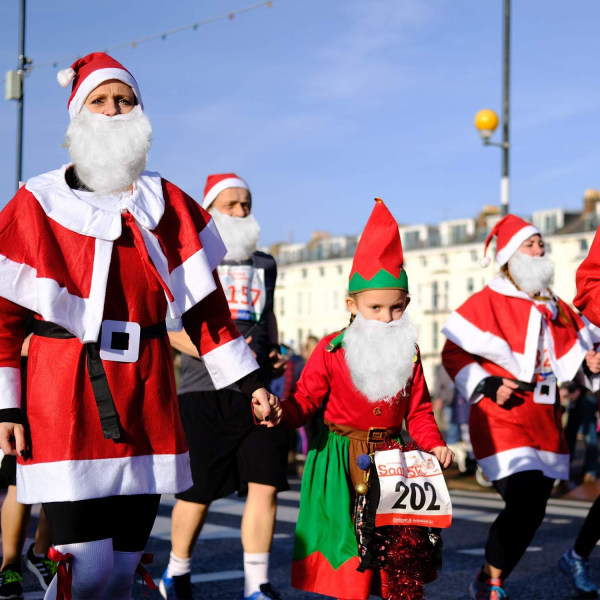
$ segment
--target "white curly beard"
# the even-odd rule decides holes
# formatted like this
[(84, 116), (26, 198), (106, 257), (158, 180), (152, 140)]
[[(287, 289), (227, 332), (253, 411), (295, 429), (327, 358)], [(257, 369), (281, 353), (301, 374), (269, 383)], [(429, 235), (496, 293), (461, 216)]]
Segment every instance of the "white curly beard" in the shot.
[(149, 120), (138, 105), (133, 108), (129, 113), (116, 115), (112, 117), (101, 114), (91, 113), (85, 106), (81, 111), (70, 123), (65, 138), (65, 144), (73, 161), (77, 178), (90, 190), (101, 195), (124, 190), (136, 181), (145, 168), (151, 140), (152, 129)]
[(226, 260), (241, 261), (249, 258), (256, 251), (260, 235), (260, 228), (257, 221), (251, 213), (244, 217), (237, 217), (228, 215), (220, 212), (216, 209), (211, 209), (210, 213), (213, 218), (222, 239), (226, 247), (227, 253), (224, 258)]
[(392, 399), (405, 387), (413, 371), (418, 334), (417, 328), (406, 312), (400, 319), (386, 323), (375, 320), (366, 319), (358, 312), (355, 319), (344, 332), (343, 344), (345, 348), (345, 358), (355, 387), (372, 402)]
[(553, 283), (554, 275), (554, 266), (553, 262), (547, 254), (541, 257), (534, 257), (518, 251), (508, 260), (510, 273), (514, 280), (521, 289), (526, 292), (541, 292), (547, 289)]

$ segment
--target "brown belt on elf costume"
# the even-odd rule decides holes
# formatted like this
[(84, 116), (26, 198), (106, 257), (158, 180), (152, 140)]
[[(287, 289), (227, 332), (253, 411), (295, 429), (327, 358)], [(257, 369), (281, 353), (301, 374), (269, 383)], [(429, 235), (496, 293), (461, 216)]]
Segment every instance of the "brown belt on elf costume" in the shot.
[(341, 436), (349, 438), (350, 443), (348, 449), (349, 468), (352, 481), (354, 487), (358, 483), (364, 481), (364, 471), (357, 466), (357, 459), (360, 454), (372, 454), (379, 443), (399, 437), (402, 445), (401, 432), (401, 427), (391, 428), (380, 428), (372, 427), (367, 430), (360, 430), (334, 423), (324, 419), (324, 422), (331, 432)]
[[(104, 438), (118, 441), (121, 435), (118, 417), (100, 354), (100, 345), (98, 341), (84, 344), (86, 350), (88, 373), (97, 407), (103, 432)], [(38, 336), (57, 339), (71, 339), (76, 337), (66, 329), (54, 323), (35, 319), (33, 333)], [(163, 322), (146, 327), (140, 329), (140, 338), (157, 338), (167, 335), (166, 323)]]

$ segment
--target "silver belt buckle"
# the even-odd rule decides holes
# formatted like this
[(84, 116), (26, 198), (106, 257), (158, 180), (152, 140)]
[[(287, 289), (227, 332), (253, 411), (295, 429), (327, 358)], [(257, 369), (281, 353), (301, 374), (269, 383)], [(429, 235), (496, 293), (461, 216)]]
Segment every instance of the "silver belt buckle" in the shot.
[(102, 323), (101, 331), (100, 348), (100, 358), (104, 360), (118, 362), (137, 362), (139, 355), (139, 349), (141, 329), (139, 323), (122, 321), (106, 320)]

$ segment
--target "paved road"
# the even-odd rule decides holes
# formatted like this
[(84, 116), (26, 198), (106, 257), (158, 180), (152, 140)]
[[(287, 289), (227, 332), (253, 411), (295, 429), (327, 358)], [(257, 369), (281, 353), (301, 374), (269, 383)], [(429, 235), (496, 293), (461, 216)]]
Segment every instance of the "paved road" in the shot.
[[(466, 485), (466, 489), (453, 489), (454, 523), (445, 533), (444, 567), (438, 580), (426, 587), (429, 600), (466, 600), (468, 583), (480, 566), (487, 529), (501, 506), (501, 499), (494, 493)], [(550, 500), (546, 518), (530, 549), (507, 583), (506, 588), (512, 600), (560, 600), (572, 597), (566, 580), (556, 567), (556, 560), (572, 540), (587, 512), (590, 502), (567, 500)], [(237, 600), (243, 579), (239, 526), (244, 503), (234, 496), (214, 503), (208, 522), (199, 540), (193, 563), (193, 579), (196, 597), (203, 600)], [(280, 495), (276, 531), (271, 562), (271, 573), (274, 586), (282, 592), (286, 600), (307, 600), (321, 597), (289, 588), (289, 577), (294, 527), (298, 511), (299, 493), (299, 479), (292, 479), (292, 490)], [(164, 496), (149, 545), (148, 550), (155, 553), (155, 562), (149, 569), (154, 578), (158, 578), (168, 559), (169, 545), (170, 514), (173, 499)], [(36, 580), (27, 572), (25, 600), (39, 600), (44, 596), (36, 589)], [(160, 595), (135, 584), (134, 599), (160, 600)], [(600, 580), (600, 551), (592, 561)]]

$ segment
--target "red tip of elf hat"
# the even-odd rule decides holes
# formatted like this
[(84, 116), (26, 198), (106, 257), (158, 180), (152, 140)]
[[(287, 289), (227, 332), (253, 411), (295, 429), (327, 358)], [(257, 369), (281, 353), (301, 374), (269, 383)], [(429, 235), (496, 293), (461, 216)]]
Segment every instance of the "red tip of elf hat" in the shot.
[(249, 187), (246, 181), (245, 181), (234, 173), (227, 173), (223, 174), (213, 174), (208, 176), (204, 191), (204, 198), (201, 206), (207, 211), (220, 192), (229, 188), (242, 188), (249, 191)]
[(523, 219), (514, 215), (509, 214), (496, 223), (490, 232), (485, 242), (484, 251), (484, 255), (480, 262), (481, 266), (486, 267), (490, 264), (490, 259), (486, 254), (489, 245), (493, 237), (497, 236), (496, 247), (496, 259), (499, 266), (506, 264), (523, 242), (533, 235), (540, 234), (538, 229)]
[(57, 79), (60, 85), (66, 88), (72, 81), (72, 92), (68, 102), (69, 113), (72, 120), (81, 110), (87, 97), (93, 90), (104, 82), (113, 79), (123, 82), (132, 88), (138, 103), (144, 109), (138, 85), (131, 73), (112, 57), (102, 52), (93, 52), (77, 60), (68, 68), (60, 70), (57, 74)]
[(354, 258), (349, 280), (349, 293), (355, 293), (369, 289), (401, 289), (408, 292), (408, 281), (406, 273), (403, 267), (403, 253), (397, 222), (381, 199), (375, 198), (376, 203), (360, 239)]

